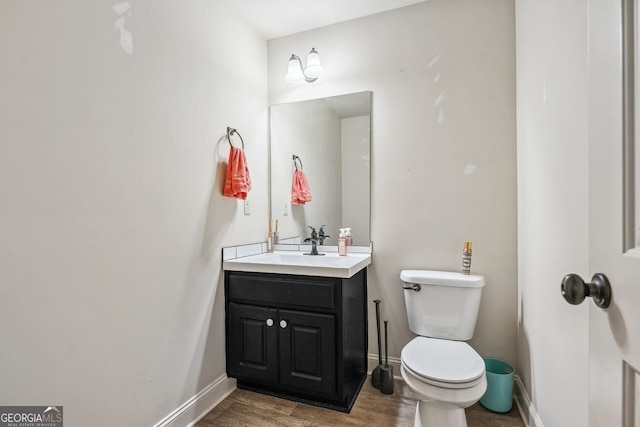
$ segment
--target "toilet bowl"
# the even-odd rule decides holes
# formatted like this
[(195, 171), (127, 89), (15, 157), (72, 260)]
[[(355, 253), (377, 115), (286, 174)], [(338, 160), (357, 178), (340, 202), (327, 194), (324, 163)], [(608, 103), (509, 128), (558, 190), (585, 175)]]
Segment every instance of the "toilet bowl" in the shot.
[(476, 403), (486, 391), (487, 384), (483, 359), (465, 342), (452, 341), (423, 337), (416, 337), (403, 348), (401, 358), (401, 374), (406, 383), (419, 400), (414, 421), (415, 427), (463, 427), (467, 425), (464, 409)]
[(477, 318), (482, 288), (485, 284), (484, 276), (464, 275), (460, 273), (422, 270), (402, 270), (400, 277), (404, 284), (405, 302), (410, 329), (418, 335), (403, 348), (401, 355), (401, 374), (408, 387), (417, 395), (418, 401), (414, 423), (414, 427), (467, 427), (465, 409), (480, 400), (487, 388), (484, 359), (464, 341), (472, 337)]

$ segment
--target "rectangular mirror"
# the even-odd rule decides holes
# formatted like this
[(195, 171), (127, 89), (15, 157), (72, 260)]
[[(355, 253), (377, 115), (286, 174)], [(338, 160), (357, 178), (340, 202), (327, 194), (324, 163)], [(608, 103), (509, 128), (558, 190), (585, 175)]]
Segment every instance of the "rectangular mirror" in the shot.
[[(307, 226), (319, 227), (324, 225), (325, 234), (330, 236), (323, 244), (337, 246), (340, 228), (352, 227), (353, 245), (370, 246), (370, 137), (371, 91), (270, 106), (270, 196), (271, 218), (278, 220), (280, 243), (301, 243), (311, 234)], [(302, 169), (307, 178), (312, 200), (302, 204), (292, 204), (292, 181), (296, 166), (293, 159), (294, 155), (299, 157), (298, 168)]]

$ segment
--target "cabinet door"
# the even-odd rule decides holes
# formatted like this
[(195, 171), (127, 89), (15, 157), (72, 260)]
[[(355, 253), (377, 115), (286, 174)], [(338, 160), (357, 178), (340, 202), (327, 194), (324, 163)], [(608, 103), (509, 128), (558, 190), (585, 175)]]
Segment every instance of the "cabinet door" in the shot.
[(275, 384), (277, 380), (278, 367), (277, 362), (277, 310), (261, 307), (233, 303), (229, 303), (229, 323), (228, 338), (229, 376), (241, 379), (262, 382), (266, 384)]
[(280, 345), (280, 380), (282, 385), (293, 388), (308, 394), (327, 396), (335, 396), (336, 388), (336, 342), (335, 315), (280, 310), (280, 321), (278, 326)]

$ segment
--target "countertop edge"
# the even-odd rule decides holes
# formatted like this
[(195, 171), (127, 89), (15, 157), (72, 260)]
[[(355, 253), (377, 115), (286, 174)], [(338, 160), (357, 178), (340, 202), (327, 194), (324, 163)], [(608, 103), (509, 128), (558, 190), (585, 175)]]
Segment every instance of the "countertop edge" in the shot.
[(243, 263), (236, 260), (232, 262), (228, 261), (223, 261), (223, 271), (230, 271), (255, 272), (315, 276), (325, 277), (348, 278), (352, 277), (357, 273), (367, 267), (373, 262), (370, 256), (363, 258), (360, 262), (349, 268), (318, 266), (304, 266), (273, 264)]

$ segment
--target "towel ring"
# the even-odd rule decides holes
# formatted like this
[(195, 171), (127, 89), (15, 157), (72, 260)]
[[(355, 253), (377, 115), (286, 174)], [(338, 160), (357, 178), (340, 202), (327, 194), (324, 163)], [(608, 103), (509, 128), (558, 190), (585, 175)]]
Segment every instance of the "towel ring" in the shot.
[[(292, 157), (293, 157), (294, 165), (296, 169), (296, 170), (301, 169), (303, 169), (302, 161), (301, 160), (298, 156), (294, 154)], [(300, 168), (298, 168), (297, 162), (301, 163), (300, 164)]]
[(240, 139), (242, 143), (242, 149), (244, 149), (245, 148), (243, 139), (240, 134), (237, 130), (233, 128), (227, 127), (227, 138), (229, 143), (232, 148), (233, 146), (233, 145), (231, 141), (231, 136), (237, 134)]

